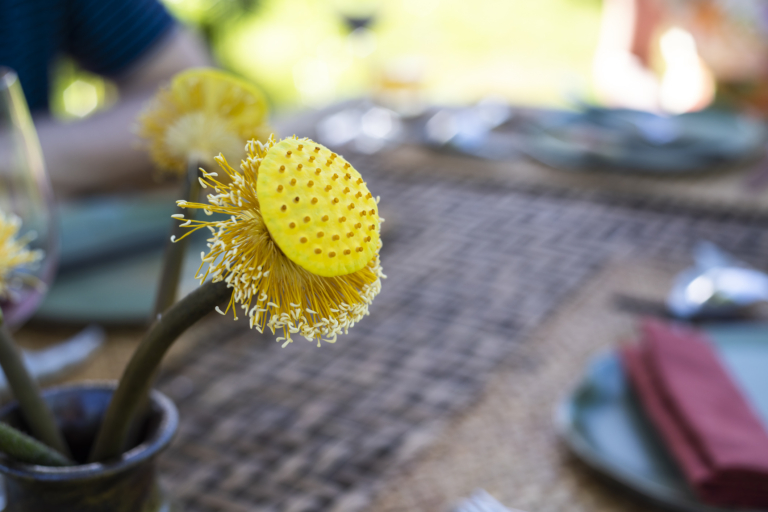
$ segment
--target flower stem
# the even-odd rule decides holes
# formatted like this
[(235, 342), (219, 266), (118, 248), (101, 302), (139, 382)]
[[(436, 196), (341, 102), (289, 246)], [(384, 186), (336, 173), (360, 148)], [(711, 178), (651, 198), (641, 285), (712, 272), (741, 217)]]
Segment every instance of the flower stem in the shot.
[(0, 364), (8, 382), (10, 390), (18, 402), (22, 414), (34, 436), (47, 445), (67, 457), (71, 457), (70, 452), (58, 427), (52, 412), (41, 397), (40, 390), (36, 382), (29, 373), (18, 348), (3, 324), (2, 314), (0, 311)]
[(135, 415), (140, 412), (144, 397), (149, 393), (155, 375), (165, 354), (180, 334), (227, 299), (231, 294), (226, 282), (221, 281), (214, 283), (206, 283), (174, 305), (156, 321), (147, 333), (129, 362), (121, 378), (118, 386), (111, 400), (89, 458), (92, 463), (118, 457), (123, 451)]
[[(157, 293), (152, 321), (165, 311), (175, 302), (177, 294), (181, 270), (188, 243), (188, 238), (181, 238), (185, 231), (180, 222), (174, 218), (170, 237), (178, 242), (168, 241), (165, 250), (162, 270)], [(182, 186), (182, 198), (192, 203), (198, 201), (201, 187), (198, 179), (199, 173), (199, 164), (196, 159), (189, 159), (187, 169)], [(195, 210), (188, 210), (177, 206), (176, 213), (183, 214), (188, 218), (194, 218)]]
[(72, 462), (60, 453), (31, 437), (25, 434), (5, 423), (0, 422), (0, 451), (2, 452), (17, 462), (46, 466), (65, 466), (72, 465)]

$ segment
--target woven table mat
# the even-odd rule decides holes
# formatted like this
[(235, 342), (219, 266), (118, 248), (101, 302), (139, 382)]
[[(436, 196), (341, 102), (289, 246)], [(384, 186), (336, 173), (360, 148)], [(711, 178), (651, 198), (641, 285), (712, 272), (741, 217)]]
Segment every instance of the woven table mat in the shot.
[(638, 206), (586, 201), (582, 198), (433, 179), (418, 173), (396, 173), (376, 158), (350, 160), (366, 173), (371, 190), (381, 196), (384, 214), (392, 228), (384, 234), (383, 265), (387, 278), (369, 316), (335, 344), (317, 348), (300, 339), (283, 350), (268, 337), (244, 329), (244, 321), (219, 320), (193, 332), (200, 342), (165, 373), (159, 386), (177, 402), (182, 418), (179, 436), (161, 460), (162, 473), (185, 511), (355, 511), (365, 508), (385, 479), (432, 442), (447, 418), (474, 402), (499, 363), (508, 359), (532, 331), (613, 257), (632, 255), (659, 257), (683, 264), (694, 242), (706, 237), (753, 263), (768, 253), (765, 217), (665, 208), (658, 210)]
[(589, 360), (596, 353), (632, 336), (638, 316), (616, 309), (616, 295), (629, 292), (649, 300), (663, 301), (674, 273), (671, 265), (625, 263), (609, 266), (537, 329), (528, 342), (518, 347), (513, 358), (501, 366), (490, 382), (483, 398), (450, 423), (422, 458), (391, 477), (381, 491), (369, 512), (389, 512), (409, 510), (443, 511), (478, 488), (484, 488), (508, 507), (535, 512), (640, 512), (655, 508), (632, 494), (592, 472), (570, 454), (557, 437), (552, 415), (557, 403), (582, 375)]

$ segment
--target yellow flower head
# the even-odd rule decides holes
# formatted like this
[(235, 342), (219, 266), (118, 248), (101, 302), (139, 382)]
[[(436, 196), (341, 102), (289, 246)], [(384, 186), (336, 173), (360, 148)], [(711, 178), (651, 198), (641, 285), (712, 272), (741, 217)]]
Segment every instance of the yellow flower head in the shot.
[(277, 143), (271, 136), (265, 145), (252, 139), (246, 146), (247, 158), (241, 162), (240, 171), (232, 169), (221, 154), (215, 159), (231, 180), (227, 185), (216, 179), (218, 174), (203, 171), (202, 185), (215, 191), (207, 197), (211, 205), (178, 201), (181, 207), (203, 209), (207, 215), (224, 214), (228, 218), (217, 221), (186, 220), (183, 225), (193, 228), (185, 235), (207, 226), (213, 234), (197, 276), (202, 282), (210, 275), (213, 281), (225, 280), (234, 291), (226, 311), (239, 305), (249, 315), (251, 326), (262, 332), (265, 327), (283, 332), (277, 341), (292, 342), (291, 335), (297, 333), (310, 340), (335, 342), (337, 334), (344, 333), (368, 313), (368, 307), (380, 290), (383, 275), (379, 259), (381, 244), (377, 199), (372, 196), (359, 173), (339, 155), (308, 139), (288, 138)]
[(27, 245), (36, 236), (31, 232), (20, 238), (16, 238), (21, 225), (21, 220), (17, 217), (12, 215), (8, 216), (0, 212), (0, 299), (12, 299), (12, 290), (19, 287), (26, 281), (38, 282), (36, 278), (26, 272), (29, 267), (39, 262), (43, 256), (43, 252), (39, 250), (28, 250)]
[(268, 111), (265, 99), (256, 87), (225, 72), (214, 69), (201, 68), (186, 71), (175, 76), (169, 86), (161, 89), (138, 118), (138, 135), (147, 141), (152, 159), (161, 171), (185, 172), (188, 159), (212, 165), (214, 156), (220, 152), (231, 158), (243, 158), (243, 146), (249, 139), (266, 140), (270, 132), (266, 124)]

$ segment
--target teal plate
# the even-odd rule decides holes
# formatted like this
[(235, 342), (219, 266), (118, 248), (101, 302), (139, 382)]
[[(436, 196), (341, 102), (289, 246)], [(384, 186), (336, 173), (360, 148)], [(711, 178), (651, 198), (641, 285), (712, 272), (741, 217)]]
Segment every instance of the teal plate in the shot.
[[(61, 243), (58, 274), (35, 317), (37, 321), (62, 323), (142, 324), (147, 322), (151, 314), (161, 267), (165, 243), (169, 236), (173, 220), (170, 216), (175, 210), (175, 193), (163, 192), (128, 196), (104, 196), (64, 205), (59, 208)], [(185, 258), (180, 286), (180, 295), (186, 294), (199, 284), (193, 277), (201, 262), (200, 252), (207, 250), (205, 238), (207, 232), (190, 240)]]
[[(590, 365), (583, 379), (571, 394), (557, 407), (556, 420), (560, 434), (575, 454), (590, 466), (668, 509), (689, 512), (722, 512), (726, 509), (708, 506), (698, 501), (641, 408), (626, 379), (616, 351), (598, 355)], [(768, 324), (722, 324), (705, 328), (724, 364), (744, 393), (763, 423), (768, 425)]]

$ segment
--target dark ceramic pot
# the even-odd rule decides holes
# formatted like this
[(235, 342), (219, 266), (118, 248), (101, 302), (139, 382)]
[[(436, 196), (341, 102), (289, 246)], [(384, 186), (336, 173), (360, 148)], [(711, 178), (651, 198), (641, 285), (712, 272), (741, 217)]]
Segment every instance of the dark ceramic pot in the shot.
[[(178, 425), (178, 413), (173, 403), (159, 392), (153, 392), (150, 412), (145, 420), (138, 444), (113, 462), (85, 464), (67, 467), (50, 467), (22, 464), (0, 455), (0, 472), (5, 478), (6, 512), (167, 512), (174, 511), (168, 496), (158, 484), (155, 467), (155, 460), (159, 453), (167, 447), (175, 433)], [(116, 384), (98, 382), (51, 389), (44, 392), (44, 397), (52, 409), (76, 460), (85, 461)], [(27, 430), (14, 402), (13, 403), (0, 410), (0, 419), (22, 430)]]

